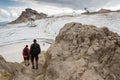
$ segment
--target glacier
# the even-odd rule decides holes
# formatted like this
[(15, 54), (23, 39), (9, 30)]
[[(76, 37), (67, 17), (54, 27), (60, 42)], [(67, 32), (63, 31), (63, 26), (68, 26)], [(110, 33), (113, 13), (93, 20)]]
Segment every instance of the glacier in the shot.
[(50, 40), (54, 40), (56, 36), (59, 32), (60, 29), (67, 23), (74, 22), (78, 22), (84, 24), (94, 25), (98, 27), (107, 27), (112, 31), (117, 33), (120, 34), (120, 28), (119, 30), (120, 22), (120, 17), (119, 12), (112, 12), (110, 13), (106, 13), (90, 15), (80, 15), (66, 16), (58, 17), (54, 17), (38, 20), (35, 21), (36, 27), (30, 27), (26, 24), (28, 23), (14, 24), (9, 24), (5, 26), (1, 26), (0, 29), (0, 46), (3, 45), (11, 43), (19, 42), (23, 41), (27, 41), (31, 40), (35, 38), (37, 38), (41, 40), (41, 38), (44, 42), (44, 39)]
[[(59, 31), (66, 23), (75, 22), (81, 23), (83, 24), (94, 25), (98, 27), (107, 27), (112, 31), (119, 34), (120, 36), (120, 12), (113, 12), (109, 13), (105, 13), (90, 15), (83, 15), (79, 14), (67, 16), (55, 16), (39, 20), (36, 20), (35, 23), (38, 26), (34, 27), (30, 27), (29, 28), (28, 23), (13, 24), (9, 24), (4, 26), (0, 26), (0, 54), (8, 61), (15, 62), (19, 62), (23, 61), (22, 54), (21, 56), (22, 49), (26, 43), (27, 44), (30, 46), (30, 43), (31, 45), (33, 39), (37, 39), (41, 46), (42, 50), (47, 50), (52, 42), (56, 39), (55, 38), (59, 32)], [(8, 58), (8, 54), (12, 55), (16, 55), (14, 56), (9, 56)], [(42, 45), (45, 43), (46, 43), (46, 46)]]

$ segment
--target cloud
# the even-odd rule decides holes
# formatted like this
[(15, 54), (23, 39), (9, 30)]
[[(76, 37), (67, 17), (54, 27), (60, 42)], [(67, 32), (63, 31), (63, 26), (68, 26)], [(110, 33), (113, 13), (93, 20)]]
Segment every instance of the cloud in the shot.
[(47, 14), (50, 15), (64, 13), (79, 12), (79, 13), (85, 9), (83, 8), (88, 8), (88, 10), (93, 11), (94, 11), (101, 8), (116, 9), (120, 9), (120, 4), (119, 6), (120, 1), (118, 0), (103, 0), (105, 1), (101, 0), (11, 0), (15, 2), (23, 3), (24, 4), (20, 6), (16, 6), (12, 5), (8, 7), (9, 11), (9, 12), (5, 10), (2, 10), (2, 13), (0, 10), (0, 15), (3, 14), (1, 15), (7, 16), (9, 17), (10, 15), (11, 20), (16, 19), (21, 13), (21, 12), (25, 10), (25, 8), (31, 8), (38, 11), (38, 12), (42, 12)]
[(12, 0), (12, 1), (24, 3), (36, 3), (38, 1), (34, 0)]
[(36, 0), (37, 1), (40, 3), (43, 2), (47, 4), (47, 3), (52, 4), (56, 6), (63, 7), (67, 7), (77, 10), (82, 10), (86, 7), (91, 10), (95, 10), (99, 8), (102, 8), (106, 6), (112, 6), (116, 7), (114, 6), (119, 5), (120, 1), (120, 0), (46, 0), (42, 1), (44, 0), (38, 0), (40, 1)]
[(0, 8), (0, 21), (10, 21), (14, 20), (19, 16), (20, 12), (19, 11), (23, 12), (21, 11), (24, 9), (20, 10), (20, 8), (16, 8), (18, 7), (14, 8), (9, 8), (9, 10), (7, 10)]
[(10, 15), (10, 14), (7, 10), (3, 9), (0, 9), (0, 15), (2, 16), (9, 17)]
[(25, 1), (27, 0), (21, 0), (23, 1), (17, 0), (15, 0), (13, 1), (24, 2), (28, 5), (25, 5), (21, 7), (22, 6), (16, 7), (9, 7), (10, 10), (15, 12), (16, 11), (18, 15), (21, 15), (19, 14), (27, 8), (31, 8), (39, 12), (39, 13), (42, 12), (48, 14), (48, 15), (59, 14), (63, 12), (64, 9), (66, 13), (67, 12), (71, 12), (74, 10), (70, 8), (64, 8), (51, 5), (49, 5), (39, 4), (37, 1), (33, 0)]
[(0, 8), (0, 21), (9, 21), (10, 19), (10, 14), (7, 10)]
[[(82, 10), (75, 10), (70, 7), (67, 7), (57, 3), (57, 0), (56, 1), (56, 3), (53, 3), (52, 0), (49, 1), (49, 0), (48, 1), (46, 0), (45, 1), (39, 0), (40, 1), (36, 0), (28, 0), (30, 1), (24, 0), (14, 0), (12, 1), (23, 2), (27, 4), (26, 7), (27, 7), (37, 10), (38, 12), (42, 12), (48, 14), (48, 15), (57, 14), (63, 13), (64, 10), (64, 13), (69, 13), (74, 11), (75, 12), (79, 12)], [(65, 1), (66, 1), (67, 0), (65, 0)], [(58, 5), (57, 6), (57, 4), (58, 4)]]
[(10, 11), (11, 13), (11, 17), (15, 18), (18, 17), (18, 12), (17, 14), (16, 10), (12, 10)]
[(13, 1), (24, 2), (30, 4), (37, 4), (41, 5), (41, 4), (45, 5), (54, 6), (61, 8), (61, 7), (70, 8), (76, 10), (82, 10), (86, 7), (91, 10), (95, 10), (99, 8), (104, 8), (106, 6), (114, 6), (119, 5), (120, 1), (118, 0), (103, 0), (105, 1), (101, 0), (15, 0)]

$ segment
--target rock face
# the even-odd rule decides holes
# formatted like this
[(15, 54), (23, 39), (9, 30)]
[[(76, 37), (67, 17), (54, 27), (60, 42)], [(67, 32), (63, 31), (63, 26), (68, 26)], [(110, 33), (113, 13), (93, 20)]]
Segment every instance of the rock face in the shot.
[(34, 20), (45, 18), (47, 17), (47, 15), (43, 13), (38, 13), (37, 11), (30, 9), (32, 8), (28, 8), (24, 11), (23, 11), (21, 15), (15, 20), (11, 22), (10, 23), (10, 24), (14, 24), (19, 23), (26, 22), (32, 19), (36, 19)]
[(38, 66), (40, 67), (36, 70), (31, 69), (32, 67), (31, 62), (29, 66), (25, 66), (24, 62), (20, 63), (22, 64), (16, 63), (7, 62), (2, 58), (4, 57), (0, 56), (0, 80), (44, 80), (45, 67), (44, 69), (45, 60), (44, 56), (45, 52), (43, 50), (39, 56), (39, 59), (38, 63), (39, 61)]
[(97, 12), (100, 13), (104, 13), (113, 12), (111, 10), (105, 9), (101, 9)]
[(79, 23), (67, 23), (60, 31), (60, 32), (56, 38), (55, 41), (48, 50), (46, 54), (46, 62), (44, 66), (46, 67), (45, 77), (45, 80), (120, 80), (120, 38), (117, 33), (110, 31), (106, 28), (98, 28), (92, 25), (83, 25)]
[(105, 13), (116, 12), (120, 12), (120, 10), (116, 10), (114, 11), (107, 9), (100, 9), (100, 10), (92, 12), (84, 12), (80, 14), (100, 14)]
[(13, 80), (13, 78), (17, 75), (21, 75), (19, 74), (23, 73), (24, 68), (23, 67), (23, 66), (17, 63), (13, 63), (7, 62), (4, 60), (2, 56), (0, 56), (0, 80)]

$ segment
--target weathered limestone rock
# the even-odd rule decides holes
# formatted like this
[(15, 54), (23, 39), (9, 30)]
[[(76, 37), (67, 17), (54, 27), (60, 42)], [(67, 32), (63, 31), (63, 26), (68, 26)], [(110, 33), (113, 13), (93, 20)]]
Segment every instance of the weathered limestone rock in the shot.
[(92, 25), (83, 25), (79, 23), (68, 23), (61, 29), (58, 35), (55, 40), (55, 41), (48, 50), (46, 54), (46, 62), (44, 66), (46, 67), (45, 78), (45, 80), (120, 80), (120, 57), (120, 37), (118, 34), (108, 30), (108, 29), (104, 27), (102, 28), (98, 28)]
[(32, 68), (31, 61), (29, 66), (25, 66), (24, 62), (23, 62), (20, 64), (16, 62), (12, 63), (13, 62), (6, 62), (2, 56), (0, 56), (0, 80), (44, 80), (44, 78), (45, 74), (44, 76), (45, 70), (47, 68), (43, 68), (46, 66), (44, 66), (45, 60), (45, 56), (44, 58), (45, 51), (42, 51), (40, 55), (39, 56), (39, 61), (37, 62), (39, 62), (38, 66), (39, 66), (37, 70), (30, 69)]
[(23, 72), (24, 68), (23, 66), (17, 63), (13, 63), (7, 62), (4, 60), (2, 56), (0, 56), (0, 80), (13, 80), (14, 76), (15, 76)]
[(30, 8), (26, 8), (28, 9), (25, 9), (25, 11), (23, 11), (19, 17), (15, 20), (9, 23), (11, 24), (15, 24), (29, 21), (33, 18), (31, 17), (34, 17), (34, 20), (45, 18), (47, 17), (47, 15), (43, 13), (39, 13), (36, 11)]

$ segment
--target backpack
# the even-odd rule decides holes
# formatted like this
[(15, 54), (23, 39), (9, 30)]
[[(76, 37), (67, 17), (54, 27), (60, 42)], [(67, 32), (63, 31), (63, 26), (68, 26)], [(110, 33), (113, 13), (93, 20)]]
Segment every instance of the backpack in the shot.
[(23, 50), (23, 54), (26, 55), (28, 55), (28, 48), (24, 48)]
[(37, 44), (33, 44), (31, 50), (31, 54), (39, 54), (41, 51), (40, 46)]

